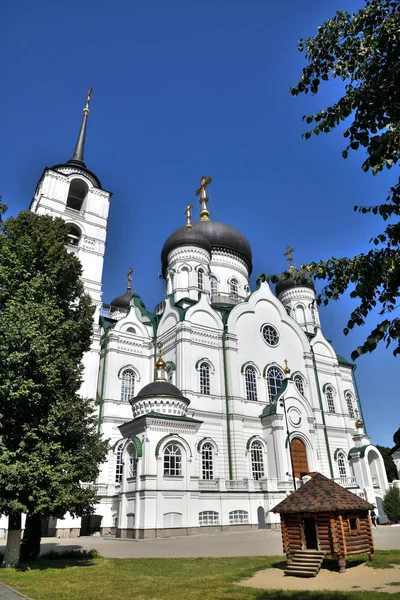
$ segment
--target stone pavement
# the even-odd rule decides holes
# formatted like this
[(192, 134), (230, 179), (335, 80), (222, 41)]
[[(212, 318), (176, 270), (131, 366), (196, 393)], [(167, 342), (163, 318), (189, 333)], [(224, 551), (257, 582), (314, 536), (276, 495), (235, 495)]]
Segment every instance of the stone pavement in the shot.
[[(127, 540), (109, 539), (98, 537), (85, 537), (64, 539), (50, 538), (42, 538), (41, 549), (43, 553), (52, 550), (61, 550), (69, 548), (97, 549), (102, 556), (109, 558), (171, 558), (249, 556), (282, 555), (283, 551), (280, 530), (250, 530), (250, 531), (209, 534), (150, 540)], [(377, 549), (400, 549), (400, 527), (392, 526), (378, 526), (373, 532)], [(5, 540), (0, 540), (0, 547), (5, 544)]]
[(0, 600), (30, 600), (28, 597), (20, 593), (6, 585), (2, 583), (0, 583)]

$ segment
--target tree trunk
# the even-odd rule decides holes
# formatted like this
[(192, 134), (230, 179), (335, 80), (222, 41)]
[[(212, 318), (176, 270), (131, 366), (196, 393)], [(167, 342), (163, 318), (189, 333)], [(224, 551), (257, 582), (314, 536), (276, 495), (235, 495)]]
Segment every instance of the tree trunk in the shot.
[(41, 516), (37, 514), (28, 514), (26, 520), (24, 533), (21, 545), (20, 560), (24, 562), (30, 562), (35, 560), (38, 556), (40, 552), (41, 534)]
[(11, 513), (9, 516), (8, 532), (7, 539), (7, 543), (2, 567), (14, 567), (18, 566), (19, 562), (21, 539), (21, 513)]

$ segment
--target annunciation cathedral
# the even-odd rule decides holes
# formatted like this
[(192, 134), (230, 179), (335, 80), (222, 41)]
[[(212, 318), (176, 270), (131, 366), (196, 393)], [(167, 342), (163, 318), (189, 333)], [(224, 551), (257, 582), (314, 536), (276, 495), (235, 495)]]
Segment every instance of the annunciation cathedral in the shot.
[(249, 241), (230, 224), (214, 221), (207, 208), (207, 188), (212, 178), (202, 177), (197, 194), (201, 205), (200, 220), (192, 221), (190, 205), (187, 209), (187, 223), (160, 241), (162, 275), (166, 283), (166, 295), (153, 310), (147, 309), (139, 295), (131, 292), (130, 273), (126, 290), (109, 304), (102, 302), (102, 277), (111, 194), (84, 162), (84, 148), (89, 107), (89, 97), (72, 159), (43, 170), (30, 207), (33, 212), (64, 218), (69, 227), (69, 249), (82, 261), (84, 285), (97, 308), (91, 350), (85, 357), (82, 395), (95, 399), (101, 433), (113, 444), (97, 481), (93, 482), (99, 502), (93, 517), (50, 519), (43, 533), (63, 537), (99, 533), (123, 537), (144, 538), (243, 528), (276, 527), (280, 517), (269, 511), (310, 473), (319, 472), (381, 508), (381, 499), (388, 486), (382, 457), (367, 435), (354, 376), (354, 366), (338, 354), (323, 334), (312, 279), (295, 277), (280, 281), (273, 290), (262, 276), (251, 290), (252, 252)]

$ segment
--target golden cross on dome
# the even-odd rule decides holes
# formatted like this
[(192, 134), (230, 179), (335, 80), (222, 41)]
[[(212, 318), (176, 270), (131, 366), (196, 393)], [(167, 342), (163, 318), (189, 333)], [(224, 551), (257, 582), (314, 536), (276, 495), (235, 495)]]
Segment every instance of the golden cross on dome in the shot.
[(90, 88), (87, 95), (86, 100), (86, 105), (84, 109), (84, 112), (87, 114), (89, 111), (89, 102), (90, 104), (91, 95), (93, 88)]
[(127, 290), (131, 290), (131, 285), (133, 269), (131, 268), (129, 268), (129, 270), (127, 274), (127, 279), (128, 283), (127, 286)]
[(189, 204), (188, 204), (185, 212), (183, 213), (186, 215), (187, 221), (186, 226), (188, 229), (192, 227), (191, 222), (191, 210), (193, 209), (193, 205)]
[(207, 177), (203, 175), (200, 181), (200, 188), (195, 192), (196, 196), (200, 196), (199, 202), (202, 208), (200, 212), (200, 221), (206, 221), (210, 220), (209, 217), (209, 212), (206, 207), (207, 202), (209, 201), (209, 197), (207, 195), (206, 191), (208, 186), (212, 181), (212, 177)]
[(285, 358), (284, 362), (285, 364), (284, 373), (287, 375), (289, 375), (291, 371), (288, 365), (288, 361)]
[(294, 250), (294, 248), (291, 248), (288, 246), (284, 255), (286, 257), (289, 264), (289, 267), (292, 267), (293, 260), (292, 253)]

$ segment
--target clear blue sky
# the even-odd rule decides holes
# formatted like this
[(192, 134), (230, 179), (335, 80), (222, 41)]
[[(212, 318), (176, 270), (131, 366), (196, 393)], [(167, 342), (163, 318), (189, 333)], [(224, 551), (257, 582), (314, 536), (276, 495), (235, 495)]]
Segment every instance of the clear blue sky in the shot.
[[(205, 0), (137, 1), (73, 0), (61, 2), (18, 0), (4, 3), (0, 10), (1, 96), (0, 192), (13, 214), (27, 208), (43, 168), (71, 158), (88, 87), (94, 86), (85, 157), (88, 167), (98, 175), (105, 189), (113, 191), (104, 272), (104, 302), (124, 292), (127, 268), (134, 267), (134, 287), (151, 310), (162, 297), (159, 256), (164, 239), (184, 222), (184, 209), (193, 198), (202, 174), (212, 175), (210, 216), (239, 228), (251, 242), (254, 258), (253, 284), (260, 271), (270, 273), (285, 269), (284, 251), (288, 244), (295, 247), (295, 264), (365, 251), (369, 238), (384, 228), (378, 217), (353, 214), (352, 205), (379, 203), (396, 177), (392, 171), (374, 178), (361, 172), (362, 155), (357, 153), (345, 162), (340, 155), (345, 142), (339, 132), (304, 141), (302, 117), (336, 98), (340, 88), (330, 85), (317, 97), (292, 98), (287, 90), (296, 83), (304, 58), (297, 50), (298, 39), (315, 33), (317, 26), (339, 9), (355, 10), (362, 0)], [(399, 425), (398, 361), (384, 347), (358, 360), (357, 376), (371, 441), (391, 446), (393, 433)], [(325, 335), (333, 341), (336, 351), (349, 358), (352, 349), (361, 343), (368, 332), (366, 326), (346, 337), (341, 333), (352, 305), (346, 298), (321, 311)]]

